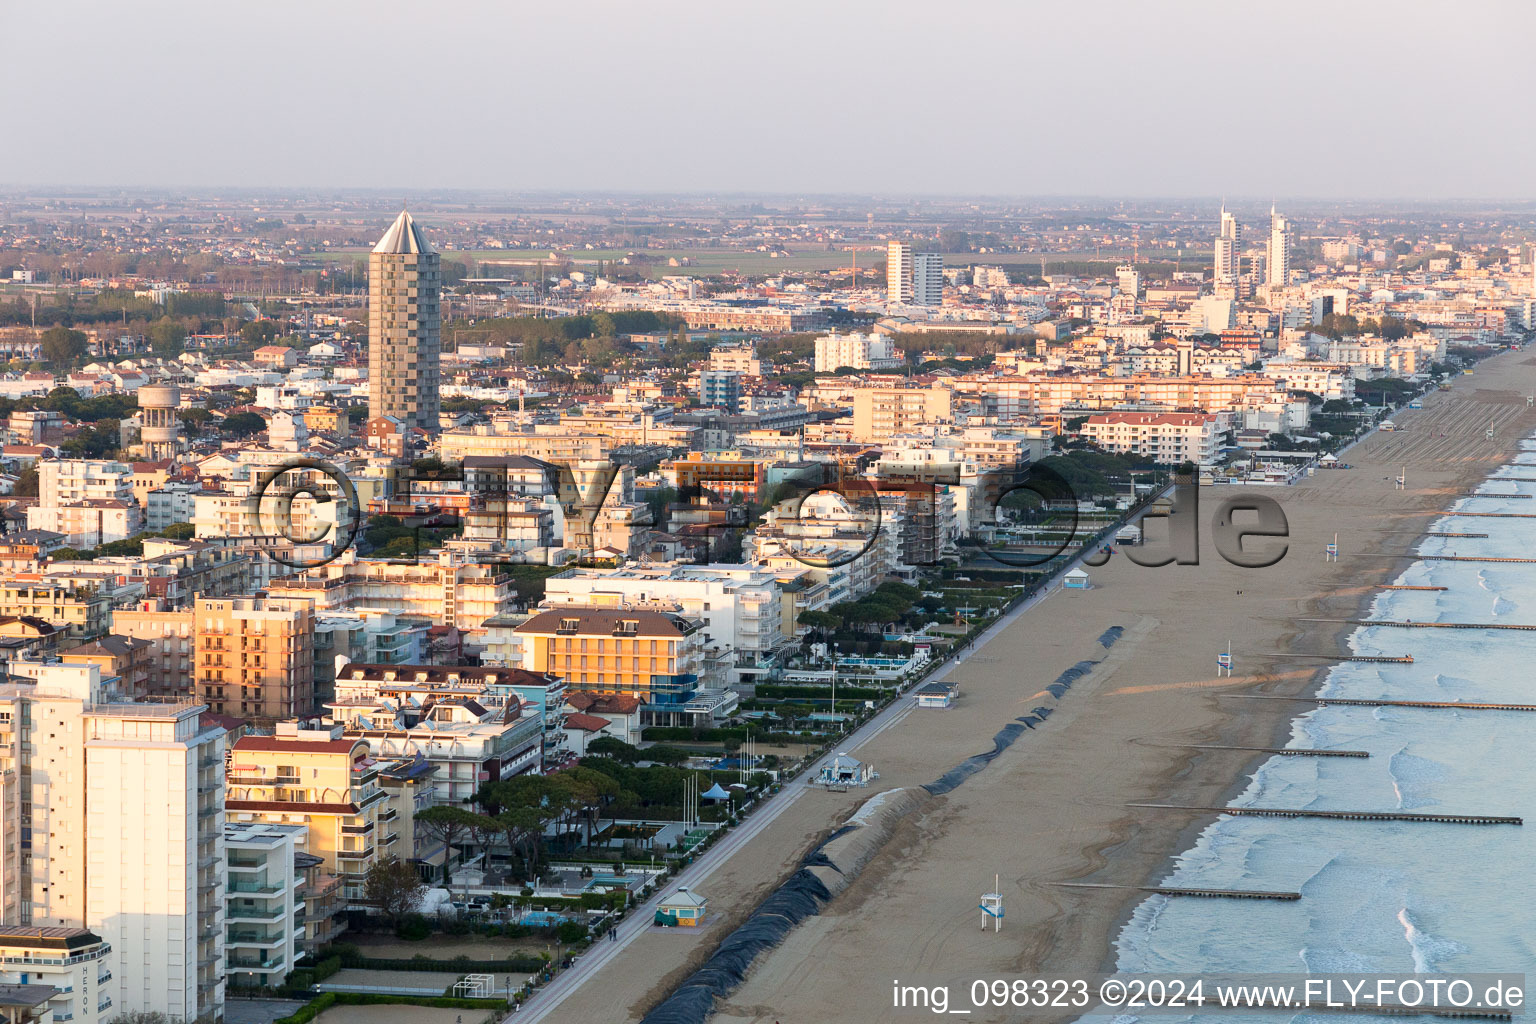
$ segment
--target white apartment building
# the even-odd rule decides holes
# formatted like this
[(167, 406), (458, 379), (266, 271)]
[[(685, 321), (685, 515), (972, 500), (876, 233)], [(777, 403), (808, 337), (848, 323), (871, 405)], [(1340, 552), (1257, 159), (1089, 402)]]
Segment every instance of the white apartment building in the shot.
[(887, 244), (887, 301), (893, 304), (939, 305), (942, 301), (943, 273), (942, 255), (937, 253), (915, 253), (910, 245), (892, 240)]
[(1283, 287), (1288, 284), (1291, 266), (1291, 229), (1287, 218), (1280, 216), (1272, 206), (1267, 269), (1267, 284), (1273, 287)]
[(929, 305), (934, 306), (942, 304), (943, 294), (943, 259), (940, 253), (915, 253), (912, 257), (912, 292), (911, 303), (918, 305)]
[(893, 240), (888, 242), (886, 273), (887, 301), (892, 304), (912, 302), (913, 272), (913, 252), (911, 246)]
[(158, 1012), (182, 1021), (222, 1016), (224, 996), (223, 891), (224, 730), (201, 724), (207, 706), (193, 702), (143, 703), (125, 701), (116, 690), (116, 677), (102, 677), (98, 666), (11, 662), (12, 682), (0, 687), (0, 766), (31, 780), (29, 800), (22, 805), (21, 924), (61, 928), (88, 928), (112, 946), (114, 976), (100, 991), (121, 1013)]
[(978, 265), (972, 269), (972, 286), (981, 289), (1007, 288), (1010, 284), (1007, 272), (1000, 267)]
[(139, 507), (130, 497), (127, 501), (116, 499), (89, 499), (56, 506), (37, 505), (27, 509), (28, 528), (56, 532), (65, 536), (67, 546), (82, 550), (94, 548), (102, 544), (126, 539), (140, 532), (142, 527), (142, 515)]
[(45, 460), (38, 463), (39, 506), (56, 506), (92, 499), (120, 500), (131, 504), (134, 500), (132, 468), (125, 463), (107, 460)]
[(270, 597), (303, 598), (313, 602), (317, 612), (345, 611), (356, 607), (381, 608), (400, 616), (429, 619), (438, 624), (454, 626), (478, 639), (487, 620), (514, 612), (516, 593), (512, 577), (490, 564), (454, 564), (446, 557), (433, 564), (408, 564), (356, 558), (351, 548), (330, 563), (272, 581), (267, 589)]
[(1214, 285), (1236, 287), (1240, 274), (1241, 242), (1241, 227), (1234, 215), (1226, 210), (1223, 205), (1220, 212), (1220, 223), (1214, 246)]
[(901, 524), (890, 516), (851, 507), (845, 499), (826, 491), (807, 497), (794, 517), (781, 507), (768, 510), (764, 525), (745, 536), (745, 562), (777, 571), (808, 571), (814, 580), (827, 585), (825, 605), (857, 599), (873, 591), (882, 580), (903, 567), (899, 560)]
[(845, 334), (834, 331), (815, 340), (815, 370), (821, 373), (830, 373), (844, 367), (878, 371), (898, 369), (902, 364), (902, 357), (891, 340), (883, 336), (854, 332)]
[(707, 667), (719, 667), (717, 681), (736, 686), (772, 669), (787, 648), (795, 645), (793, 621), (788, 621), (789, 605), (775, 573), (745, 565), (661, 563), (630, 565), (615, 569), (570, 568), (546, 580), (544, 607), (555, 609), (564, 606), (674, 610), (704, 623), (704, 654)]
[(1266, 362), (1263, 372), (1289, 389), (1310, 392), (1328, 400), (1352, 400), (1355, 392), (1355, 379), (1347, 364), (1273, 359)]
[(763, 376), (763, 361), (759, 359), (752, 344), (737, 346), (723, 346), (712, 349), (709, 355), (707, 368), (711, 371), (739, 373), (750, 376)]
[(296, 866), (296, 854), (302, 852), (309, 828), (301, 824), (281, 824), (253, 821), (224, 823), (224, 839), (228, 857), (225, 902), (226, 977), (229, 983), (246, 987), (279, 987), (292, 971), (306, 935), (303, 917), (304, 902), (297, 894), (304, 880)]
[(91, 931), (81, 928), (61, 928), (0, 924), (0, 986), (23, 985), (47, 985), (59, 990), (46, 1003), (54, 1021), (66, 1021), (72, 1024), (97, 1024), (115, 1016), (113, 1000), (107, 990), (112, 981), (111, 946)]
[(1090, 416), (1083, 428), (1084, 435), (1107, 451), (1145, 458), (1160, 464), (1175, 465), (1189, 461), (1201, 466), (1213, 465), (1217, 455), (1217, 418), (1214, 414), (1192, 413), (1153, 413), (1116, 411)]
[(542, 763), (544, 724), (534, 707), (525, 712), (519, 699), (508, 699), (502, 705), (486, 706), (476, 697), (453, 692), (426, 694), (419, 699), (392, 693), (386, 684), (398, 681), (387, 679), (375, 687), (381, 696), (360, 696), (350, 678), (353, 674), (381, 668), (404, 683), (425, 666), (348, 666), (338, 675), (337, 688), (353, 695), (327, 704), (332, 724), (341, 725), (347, 738), (365, 738), (375, 758), (421, 757), (437, 769), (432, 780), (434, 803), (460, 805), (469, 801), (484, 782), (508, 779), (527, 772), (539, 773)]
[(143, 519), (132, 488), (133, 472), (127, 464), (108, 460), (46, 460), (38, 463), (39, 497), (37, 505), (27, 509), (27, 527), (65, 534), (69, 547), (92, 548), (104, 543), (128, 538), (140, 530)]

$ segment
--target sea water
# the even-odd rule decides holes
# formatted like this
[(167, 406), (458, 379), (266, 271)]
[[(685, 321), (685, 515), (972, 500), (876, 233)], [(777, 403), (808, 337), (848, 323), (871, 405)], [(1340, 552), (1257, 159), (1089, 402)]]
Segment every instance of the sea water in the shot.
[[(1343, 810), (1406, 810), (1524, 816), (1528, 826), (1237, 817), (1215, 821), (1178, 860), (1165, 885), (1301, 892), (1295, 902), (1153, 896), (1138, 905), (1116, 941), (1118, 971), (1193, 976), (1218, 973), (1528, 973), (1536, 980), (1536, 886), (1529, 882), (1536, 842), (1536, 712), (1337, 706), (1310, 709), (1295, 719), (1288, 747), (1369, 751), (1369, 759), (1273, 756), (1259, 767), (1234, 805)], [(1412, 664), (1341, 663), (1326, 674), (1319, 697), (1536, 703), (1536, 632), (1366, 626), (1347, 638), (1351, 654), (1415, 657)], [(1415, 561), (1395, 583), (1446, 587), (1446, 591), (1381, 591), (1366, 619), (1536, 624), (1536, 564)], [(1423, 537), (1417, 554), (1536, 558), (1536, 519), (1471, 518), (1457, 511), (1536, 513), (1536, 499), (1459, 498), (1429, 531), (1487, 533), (1487, 538)], [(1536, 494), (1536, 485), (1502, 478), (1536, 475), (1536, 444), (1480, 485), (1479, 492)], [(1147, 1021), (1332, 1021), (1338, 1015), (1218, 1013), (1189, 1018), (1158, 1014)], [(1084, 1020), (1126, 1022), (1139, 1018), (1124, 1014)]]

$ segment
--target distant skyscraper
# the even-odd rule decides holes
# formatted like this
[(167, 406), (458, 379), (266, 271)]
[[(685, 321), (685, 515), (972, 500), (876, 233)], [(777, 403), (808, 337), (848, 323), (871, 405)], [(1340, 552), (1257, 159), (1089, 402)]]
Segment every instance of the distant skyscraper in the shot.
[(438, 254), (427, 244), (421, 230), (404, 210), (374, 248), (369, 259), (369, 417), (391, 416), (403, 421), (407, 428), (419, 427), (435, 434), (439, 429), (440, 347), (440, 275)]
[(939, 305), (942, 301), (943, 277), (943, 255), (936, 253), (915, 253), (910, 245), (890, 240), (887, 250), (887, 302), (926, 305)]
[(887, 302), (896, 303), (910, 302), (912, 298), (913, 280), (913, 252), (911, 246), (894, 240), (888, 242), (886, 275), (887, 279)]
[(1283, 286), (1288, 283), (1290, 268), (1291, 234), (1288, 220), (1277, 213), (1272, 205), (1270, 236), (1267, 269), (1267, 283), (1272, 286)]
[(938, 253), (917, 253), (913, 255), (912, 302), (918, 305), (941, 305), (943, 296), (943, 262), (942, 255)]
[(1223, 205), (1220, 214), (1220, 225), (1218, 234), (1215, 240), (1214, 259), (1214, 285), (1219, 286), (1236, 286), (1240, 275), (1241, 239), (1241, 227), (1234, 215), (1228, 212)]

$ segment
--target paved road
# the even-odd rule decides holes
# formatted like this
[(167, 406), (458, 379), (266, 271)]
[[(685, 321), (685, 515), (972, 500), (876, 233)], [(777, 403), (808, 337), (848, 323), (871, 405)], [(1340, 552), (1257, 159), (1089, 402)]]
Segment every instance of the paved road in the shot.
[[(752, 815), (673, 878), (644, 904), (635, 908), (617, 927), (617, 940), (600, 939), (567, 970), (533, 996), (524, 1009), (504, 1019), (519, 1024), (532, 1024), (541, 1020), (638, 937), (653, 927), (655, 907), (663, 895), (682, 885), (693, 885), (707, 876), (764, 829), (812, 787), (823, 765), (838, 752), (853, 752), (884, 731), (906, 719), (916, 705), (912, 693), (918, 686), (944, 679), (988, 641), (1058, 589), (1054, 587), (1035, 594), (995, 621), (970, 645), (929, 676), (907, 688), (896, 700), (852, 733), (777, 794), (764, 800)], [(1080, 555), (1060, 571), (1064, 572), (1079, 565), (1084, 556)]]

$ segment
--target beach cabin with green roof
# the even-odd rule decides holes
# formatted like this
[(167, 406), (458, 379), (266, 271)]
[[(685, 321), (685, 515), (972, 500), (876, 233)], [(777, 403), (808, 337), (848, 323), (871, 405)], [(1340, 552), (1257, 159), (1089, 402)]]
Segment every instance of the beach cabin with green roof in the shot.
[(685, 887), (681, 887), (658, 903), (654, 923), (666, 927), (682, 926), (691, 927), (697, 926), (703, 918), (708, 900)]

